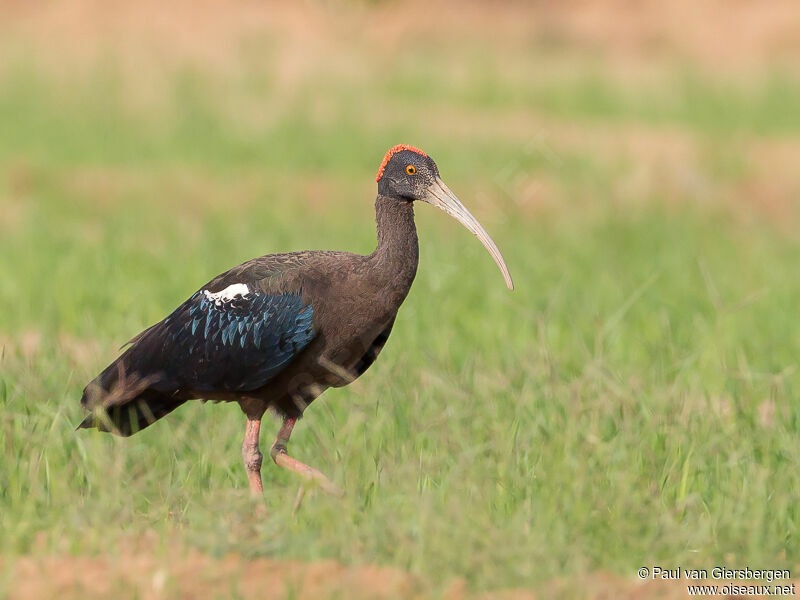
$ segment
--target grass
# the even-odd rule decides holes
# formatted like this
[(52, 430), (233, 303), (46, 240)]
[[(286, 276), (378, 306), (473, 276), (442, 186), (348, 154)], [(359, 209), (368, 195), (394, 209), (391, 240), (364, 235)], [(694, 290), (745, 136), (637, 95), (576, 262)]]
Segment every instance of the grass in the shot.
[[(512, 138), (482, 134), (467, 148), (424, 126), (431, 93), (427, 71), (411, 71), (361, 97), (345, 86), (329, 92), (336, 119), (319, 123), (314, 102), (289, 103), (269, 125), (250, 128), (217, 102), (221, 93), (199, 75), (177, 75), (162, 107), (151, 112), (130, 108), (113, 73), (62, 87), (40, 72), (23, 66), (0, 86), (0, 186), (4, 217), (0, 224), (0, 332), (5, 340), (0, 373), (0, 555), (43, 552), (112, 553), (141, 538), (165, 555), (175, 543), (208, 552), (388, 565), (406, 569), (442, 586), (460, 576), (475, 590), (538, 585), (550, 579), (603, 569), (631, 577), (643, 565), (798, 568), (800, 445), (797, 360), (800, 242), (758, 217), (742, 221), (723, 208), (664, 202), (657, 190), (629, 207), (614, 198), (626, 163), (577, 151), (519, 159), (520, 145)], [(193, 403), (127, 441), (73, 429), (82, 416), (77, 402), (83, 385), (114, 357), (118, 345), (165, 314), (216, 273), (258, 254), (304, 248), (336, 248), (369, 253), (374, 243), (371, 176), (385, 148), (399, 141), (416, 143), (436, 157), (447, 182), (484, 222), (505, 254), (518, 290), (508, 294), (492, 262), (473, 238), (432, 208), (417, 208), (422, 257), (419, 274), (384, 353), (367, 374), (347, 389), (329, 391), (308, 410), (292, 441), (293, 453), (331, 475), (349, 493), (340, 501), (313, 492), (296, 515), (291, 512), (297, 481), (270, 465), (263, 470), (270, 517), (260, 518), (248, 496), (239, 452), (244, 420), (236, 406)], [(650, 128), (669, 122), (704, 142), (712, 159), (698, 167), (719, 186), (738, 181), (739, 169), (713, 169), (730, 151), (714, 136), (737, 123), (752, 123), (744, 133), (796, 135), (797, 119), (780, 111), (775, 89), (798, 91), (789, 79), (747, 91), (694, 80), (661, 101), (598, 83), (595, 75), (537, 90), (509, 81), (517, 96), (504, 96), (479, 70), (462, 91), (434, 90), (441, 103), (488, 112), (532, 106), (555, 119), (630, 121)], [(536, 211), (516, 202), (518, 181), (541, 178), (555, 182), (559, 204)], [(363, 120), (361, 113), (388, 96), (424, 118), (410, 125), (398, 117)], [(515, 160), (510, 185), (494, 177)], [(728, 113), (715, 110), (724, 89)]]

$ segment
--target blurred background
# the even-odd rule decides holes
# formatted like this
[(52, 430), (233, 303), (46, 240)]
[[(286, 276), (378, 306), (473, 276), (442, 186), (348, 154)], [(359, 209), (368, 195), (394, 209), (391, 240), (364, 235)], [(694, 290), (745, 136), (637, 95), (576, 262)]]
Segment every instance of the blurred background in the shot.
[[(457, 598), (685, 597), (685, 586), (635, 580), (641, 566), (800, 568), (800, 408), (797, 404), (800, 285), (800, 7), (795, 0), (453, 2), (329, 1), (292, 3), (197, 1), (0, 0), (0, 516), (0, 593), (12, 598), (73, 597), (428, 597)], [(236, 406), (191, 404), (127, 441), (72, 429), (80, 420), (79, 392), (128, 338), (165, 315), (212, 276), (256, 255), (318, 247), (368, 253), (374, 248), (374, 176), (385, 150), (397, 143), (414, 144), (435, 158), (444, 179), (487, 228), (505, 255), (518, 289), (509, 294), (489, 257), (473, 237), (437, 211), (417, 207), (421, 252), (420, 272), (381, 360), (354, 386), (328, 392), (310, 408), (291, 441), (295, 453), (349, 490), (343, 501), (311, 491), (299, 511), (293, 509), (298, 480), (265, 465), (266, 516), (249, 500), (239, 452), (243, 418)]]

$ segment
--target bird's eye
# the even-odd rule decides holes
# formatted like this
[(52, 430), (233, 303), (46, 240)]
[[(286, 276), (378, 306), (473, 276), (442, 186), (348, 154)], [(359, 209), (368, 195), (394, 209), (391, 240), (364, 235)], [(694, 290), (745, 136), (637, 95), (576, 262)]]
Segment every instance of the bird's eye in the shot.
[(405, 170), (407, 174), (412, 175), (416, 173), (416, 169), (414, 165), (409, 165), (411, 164), (407, 165)]

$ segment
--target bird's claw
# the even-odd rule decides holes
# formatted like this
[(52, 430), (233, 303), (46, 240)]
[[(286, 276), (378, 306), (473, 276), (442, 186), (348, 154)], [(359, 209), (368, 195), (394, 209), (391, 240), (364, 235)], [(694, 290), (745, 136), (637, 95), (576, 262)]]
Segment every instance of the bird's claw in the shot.
[(331, 495), (338, 497), (344, 496), (344, 491), (330, 481), (326, 476), (316, 469), (305, 464), (289, 456), (285, 449), (273, 447), (271, 454), (273, 460), (278, 466), (297, 473), (307, 481), (316, 483), (322, 490)]

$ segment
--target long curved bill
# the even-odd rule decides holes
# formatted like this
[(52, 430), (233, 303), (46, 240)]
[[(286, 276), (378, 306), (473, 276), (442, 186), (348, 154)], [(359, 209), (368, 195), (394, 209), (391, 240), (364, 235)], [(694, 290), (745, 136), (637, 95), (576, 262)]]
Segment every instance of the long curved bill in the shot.
[(492, 257), (499, 268), (505, 280), (508, 289), (513, 290), (513, 282), (501, 253), (492, 239), (481, 225), (438, 176), (429, 188), (426, 195), (422, 200), (442, 210), (457, 220), (478, 238)]

